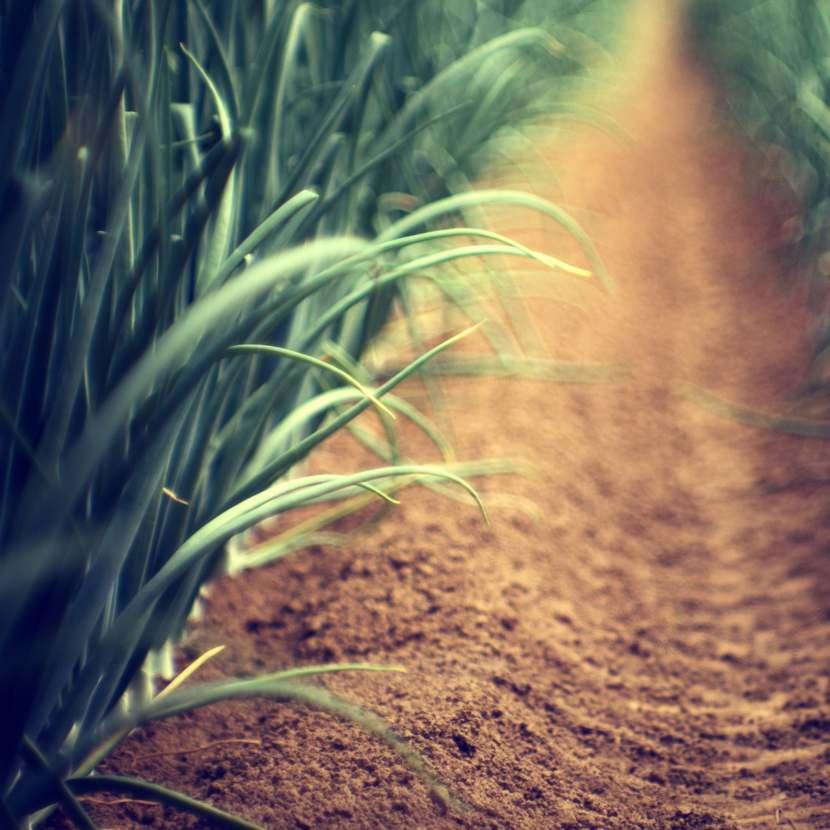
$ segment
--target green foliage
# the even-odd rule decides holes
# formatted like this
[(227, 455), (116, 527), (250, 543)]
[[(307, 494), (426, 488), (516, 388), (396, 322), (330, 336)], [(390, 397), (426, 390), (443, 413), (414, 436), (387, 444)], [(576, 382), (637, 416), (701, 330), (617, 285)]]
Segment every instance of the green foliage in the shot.
[[(394, 411), (419, 420), (403, 402), (383, 396), (465, 333), (435, 346), (381, 384), (361, 375), (359, 358), (406, 293), (406, 280), (459, 258), (492, 254), (528, 257), (555, 271), (585, 272), (492, 234), (486, 245), (462, 245), (446, 227), (487, 201), (532, 204), (578, 237), (598, 275), (602, 268), (577, 224), (554, 205), (509, 192), (459, 193), (480, 161), (479, 150), (506, 124), (539, 111), (543, 86), (576, 67), (541, 27), (517, 28), (512, 16), (534, 12), (517, 2), (274, 2), (270, 0), (119, 0), (44, 0), (31, 4), (2, 0), (0, 4), (0, 233), (4, 254), (0, 300), (0, 542), (3, 576), (0, 586), (0, 826), (11, 827), (59, 802), (79, 826), (91, 826), (75, 794), (108, 786), (136, 791), (139, 783), (87, 777), (98, 761), (139, 722), (230, 696), (256, 694), (309, 703), (358, 720), (417, 761), (375, 718), (285, 674), (176, 692), (160, 702), (141, 670), (149, 655), (178, 637), (200, 589), (221, 564), (226, 541), (262, 519), (305, 505), (367, 493), (380, 498), (406, 480), (444, 480), (474, 492), (451, 468), (399, 463), (390, 429), (389, 467), (346, 476), (285, 477), (322, 441), (373, 406), (389, 426)], [(578, 20), (591, 3), (568, 3), (560, 9)]]
[(799, 226), (791, 223), (792, 239), (796, 243), (812, 278), (818, 330), (814, 371), (820, 371), (821, 356), (830, 346), (830, 324), (827, 283), (830, 272), (830, 8), (826, 3), (789, 0), (690, 0), (689, 12), (693, 35), (726, 91), (728, 105), (734, 119), (760, 147), (800, 201), (802, 210)]
[(823, 3), (802, 3), (795, 0), (764, 2), (757, 0), (731, 0), (715, 3), (710, 0), (697, 0), (690, 9), (697, 39), (726, 87), (733, 112), (752, 137), (760, 142), (777, 145), (789, 155), (788, 163), (781, 167), (796, 192), (805, 198), (808, 211), (802, 241), (813, 253), (826, 250), (828, 231), (828, 190), (830, 178), (830, 10)]

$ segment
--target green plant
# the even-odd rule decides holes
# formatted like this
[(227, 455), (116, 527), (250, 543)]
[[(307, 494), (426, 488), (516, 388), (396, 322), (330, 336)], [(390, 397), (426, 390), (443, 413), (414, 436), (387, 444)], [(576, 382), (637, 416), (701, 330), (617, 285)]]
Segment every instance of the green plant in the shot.
[(824, 3), (802, 3), (797, 0), (689, 0), (689, 13), (694, 39), (723, 86), (729, 114), (759, 149), (774, 173), (785, 182), (796, 199), (799, 214), (788, 221), (785, 235), (800, 255), (802, 269), (810, 279), (816, 320), (815, 341), (816, 357), (805, 384), (805, 392), (826, 384), (824, 365), (830, 345), (830, 305), (827, 285), (830, 274), (830, 10)]
[[(484, 232), (442, 227), (488, 201), (515, 202), (542, 210), (578, 237), (597, 271), (601, 268), (580, 228), (556, 206), (513, 192), (463, 192), (466, 152), (528, 106), (527, 95), (510, 96), (551, 57), (549, 35), (539, 29), (521, 29), (474, 41), (469, 52), (463, 38), (428, 44), (403, 32), (423, 33), (422, 9), (371, 2), (310, 3), (45, 0), (28, 6), (7, 0), (0, 5), (3, 118), (0, 129), (0, 233), (5, 253), (0, 313), (2, 392), (0, 396), (0, 545), (4, 578), (0, 584), (0, 826), (15, 827), (59, 803), (79, 826), (92, 826), (77, 796), (92, 789), (128, 787), (203, 812), (211, 809), (137, 782), (90, 775), (98, 761), (138, 723), (231, 696), (256, 694), (309, 703), (355, 719), (392, 742), (418, 767), (418, 760), (376, 718), (298, 680), (299, 675), (379, 666), (314, 667), (154, 695), (147, 658), (178, 637), (201, 587), (223, 562), (226, 541), (269, 515), (367, 492), (381, 499), (406, 480), (445, 480), (474, 492), (453, 466), (418, 466), (398, 456), (390, 436), (388, 466), (349, 475), (286, 476), (321, 442), (371, 406), (394, 436), (393, 411), (429, 425), (388, 393), (465, 333), (443, 340), (381, 382), (360, 375), (359, 357), (406, 292), (406, 279), (460, 258), (490, 255), (532, 257), (549, 269), (580, 270)], [(408, 193), (410, 213), (387, 209), (382, 195)], [(452, 145), (460, 118), (467, 126), (463, 143)], [(484, 235), (487, 244), (458, 244), (473, 233)], [(456, 14), (435, 3), (433, 14)]]

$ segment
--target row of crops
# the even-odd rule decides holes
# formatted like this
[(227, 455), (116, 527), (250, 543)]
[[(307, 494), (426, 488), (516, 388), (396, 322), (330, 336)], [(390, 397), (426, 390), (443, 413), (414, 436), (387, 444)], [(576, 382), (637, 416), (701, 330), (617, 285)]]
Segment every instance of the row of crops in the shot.
[(827, 386), (823, 368), (824, 354), (830, 344), (830, 296), (827, 289), (830, 272), (830, 8), (824, 2), (804, 3), (797, 0), (733, 0), (694, 0), (690, 5), (690, 20), (696, 44), (723, 87), (726, 116), (752, 140), (799, 205), (799, 215), (791, 220), (785, 234), (811, 284), (815, 321), (815, 363), (803, 387), (806, 393), (820, 392)]
[[(441, 444), (433, 425), (393, 393), (399, 384), (466, 334), (450, 331), (440, 342), (412, 343), (416, 357), (377, 380), (360, 364), (363, 354), (394, 310), (406, 315), (413, 280), (429, 280), (463, 309), (470, 291), (446, 267), (452, 260), (489, 255), (531, 257), (550, 272), (584, 273), (481, 228), (463, 228), (478, 206), (491, 201), (531, 205), (579, 237), (590, 262), (595, 255), (577, 225), (558, 207), (514, 192), (473, 193), (468, 185), (496, 136), (565, 103), (563, 79), (578, 72), (597, 32), (607, 31), (608, 2), (422, 2), (254, 0), (42, 0), (32, 3), (0, 2), (0, 238), (4, 255), (0, 309), (0, 489), (0, 649), (0, 826), (38, 824), (57, 803), (78, 827), (93, 827), (80, 796), (95, 791), (129, 791), (203, 813), (233, 826), (251, 826), (145, 782), (92, 774), (96, 766), (137, 724), (229, 697), (254, 694), (303, 701), (356, 719), (396, 744), (416, 767), (419, 762), (373, 717), (300, 680), (313, 673), (373, 666), (304, 667), (249, 680), (197, 685), (183, 673), (156, 695), (154, 657), (178, 638), (203, 585), (225, 565), (225, 543), (263, 519), (306, 506), (364, 496), (385, 500), (406, 482), (438, 479), (476, 495), (463, 476), (481, 470), (469, 465), (420, 465), (398, 453), (394, 425), (410, 419)], [(351, 475), (303, 475), (302, 461), (315, 447), (367, 409), (374, 409), (387, 434), (376, 467)], [(309, 541), (297, 535), (269, 550), (272, 559)]]

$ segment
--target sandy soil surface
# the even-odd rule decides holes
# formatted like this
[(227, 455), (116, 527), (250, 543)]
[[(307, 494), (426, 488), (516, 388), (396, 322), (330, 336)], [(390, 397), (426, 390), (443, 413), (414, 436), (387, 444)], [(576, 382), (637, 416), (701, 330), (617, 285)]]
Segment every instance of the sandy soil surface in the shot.
[[(549, 352), (560, 359), (623, 362), (631, 369), (626, 383), (584, 386), (506, 379), (452, 381), (447, 387), (445, 416), (453, 420), (461, 458), (519, 457), (535, 463), (537, 477), (486, 480), (481, 485), (492, 514), (488, 527), (468, 505), (417, 490), (347, 547), (305, 551), (266, 569), (224, 581), (213, 593), (206, 619), (185, 645), (191, 655), (219, 642), (229, 646), (208, 673), (246, 673), (329, 660), (403, 664), (407, 675), (338, 675), (325, 685), (381, 714), (419, 751), (464, 806), (444, 810), (392, 750), (329, 716), (260, 700), (226, 705), (145, 728), (116, 752), (111, 768), (177, 787), (272, 828), (830, 828), (830, 524), (828, 518), (830, 451), (826, 443), (772, 433), (724, 419), (687, 395), (690, 388), (704, 388), (736, 403), (780, 409), (803, 370), (809, 351), (801, 292), (782, 288), (781, 225), (786, 216), (758, 176), (759, 164), (715, 118), (715, 88), (685, 47), (672, 14), (657, 0), (646, 0), (618, 79), (600, 98), (622, 125), (625, 139), (581, 125), (561, 132), (521, 167), (497, 172), (567, 205), (591, 233), (619, 287), (611, 299), (594, 288), (536, 297), (530, 307)], [(205, 827), (159, 807), (130, 802), (97, 813), (107, 827)], [(511, 213), (496, 222), (552, 253), (573, 253), (573, 244), (539, 219)], [(349, 470), (363, 460), (347, 437), (326, 448), (315, 463)]]

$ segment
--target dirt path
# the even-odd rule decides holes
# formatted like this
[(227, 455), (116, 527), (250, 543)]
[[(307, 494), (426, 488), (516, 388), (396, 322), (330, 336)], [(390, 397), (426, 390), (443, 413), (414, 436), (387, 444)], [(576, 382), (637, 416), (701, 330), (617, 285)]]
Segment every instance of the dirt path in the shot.
[[(326, 660), (394, 662), (411, 668), (408, 676), (342, 675), (326, 685), (380, 712), (415, 746), (470, 809), (443, 813), (390, 750), (333, 719), (264, 702), (235, 704), (149, 728), (118, 752), (116, 768), (172, 784), (276, 828), (830, 828), (830, 528), (827, 507), (830, 453), (826, 444), (772, 434), (726, 421), (683, 396), (684, 384), (710, 390), (732, 401), (763, 406), (786, 396), (806, 361), (805, 318), (798, 295), (780, 290), (781, 263), (772, 249), (781, 220), (747, 173), (753, 166), (731, 135), (714, 125), (712, 87), (683, 47), (676, 25), (658, 0), (647, 0), (624, 78), (605, 98), (630, 138), (624, 141), (581, 126), (557, 137), (530, 179), (537, 190), (568, 205), (590, 230), (620, 288), (610, 301), (592, 289), (570, 297), (581, 309), (555, 298), (535, 300), (534, 315), (553, 356), (569, 359), (626, 362), (632, 380), (616, 386), (561, 386), (518, 380), (453, 383), (446, 402), (459, 432), (460, 457), (520, 456), (539, 465), (538, 478), (484, 482), (493, 517), (488, 529), (467, 506), (417, 493), (347, 549), (314, 550), (223, 585), (211, 601), (209, 618), (187, 647), (194, 653), (219, 641), (229, 645), (222, 671), (247, 671)], [(185, 827), (182, 818), (133, 803), (107, 825)], [(513, 214), (500, 222), (554, 253), (570, 243)], [(343, 466), (356, 456), (345, 438), (319, 460)], [(241, 738), (260, 745), (225, 743), (177, 756), (173, 751)]]

